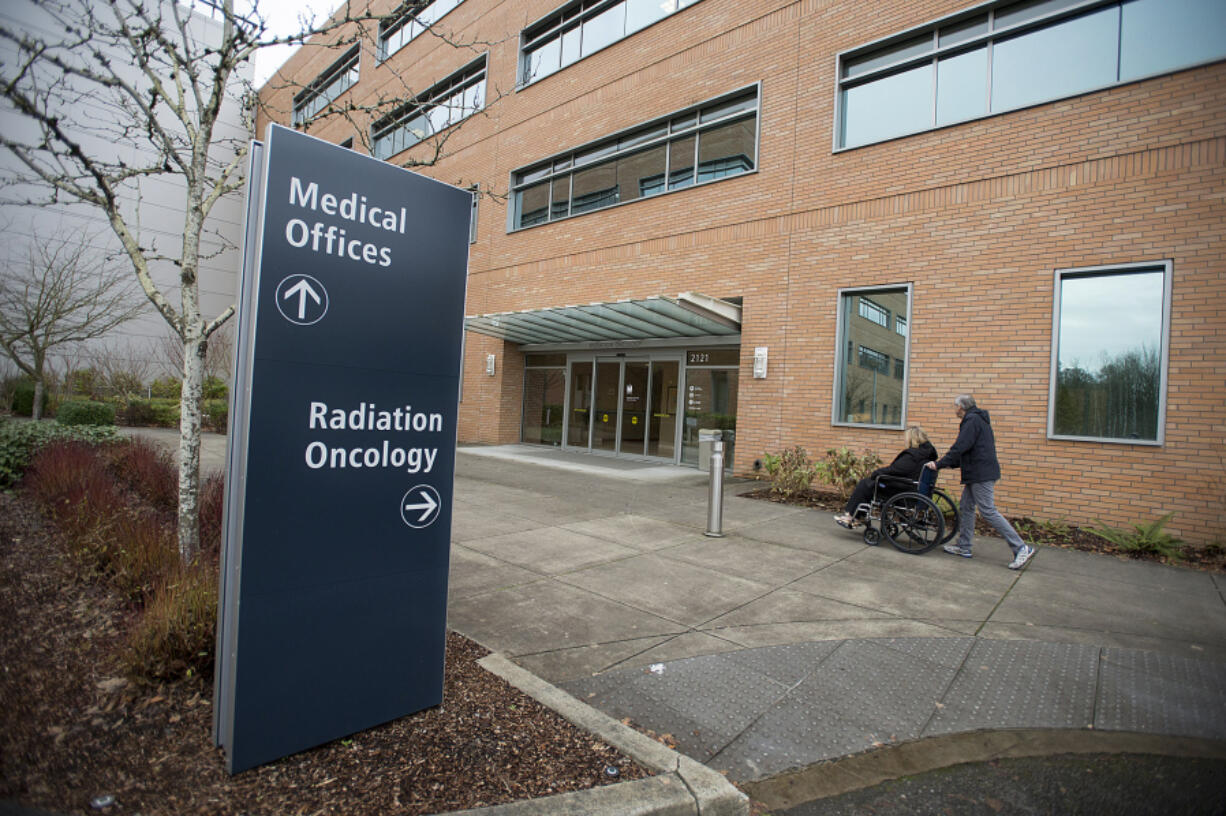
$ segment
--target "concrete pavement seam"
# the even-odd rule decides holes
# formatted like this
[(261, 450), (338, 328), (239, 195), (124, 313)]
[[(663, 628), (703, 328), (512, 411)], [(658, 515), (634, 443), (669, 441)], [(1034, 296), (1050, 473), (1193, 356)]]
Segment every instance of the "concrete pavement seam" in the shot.
[(772, 710), (786, 699), (797, 688), (816, 672), (821, 666), (832, 658), (848, 641), (845, 638), (836, 647), (816, 661), (804, 675), (794, 683), (784, 689), (782, 693), (770, 706), (766, 707), (750, 722), (713, 754), (708, 761), (713, 762), (740, 738), (748, 732)]
[[(597, 736), (643, 765), (660, 773), (676, 776), (693, 797), (694, 812), (700, 816), (749, 816), (748, 798), (731, 784), (723, 775), (667, 747), (590, 706), (512, 662), (501, 654), (493, 653), (480, 660), (479, 664), (574, 724)], [(675, 812), (676, 802), (661, 801), (658, 808), (651, 802), (640, 801), (633, 812), (663, 816)], [(514, 813), (551, 813), (548, 797), (541, 800), (540, 810), (518, 810)], [(646, 788), (641, 786), (627, 793), (632, 797)], [(482, 813), (499, 814), (499, 809), (492, 808)], [(579, 794), (601, 791), (606, 788), (596, 788)], [(522, 807), (531, 803), (517, 803)]]

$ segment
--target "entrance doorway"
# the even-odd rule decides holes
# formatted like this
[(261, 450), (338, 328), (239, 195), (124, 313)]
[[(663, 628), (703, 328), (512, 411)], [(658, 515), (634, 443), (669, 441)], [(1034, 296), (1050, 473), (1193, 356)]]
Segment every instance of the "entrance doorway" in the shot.
[(677, 419), (680, 406), (679, 386), (681, 363), (680, 357), (660, 358), (654, 356), (571, 358), (568, 395), (566, 447), (623, 456), (677, 460), (680, 426)]

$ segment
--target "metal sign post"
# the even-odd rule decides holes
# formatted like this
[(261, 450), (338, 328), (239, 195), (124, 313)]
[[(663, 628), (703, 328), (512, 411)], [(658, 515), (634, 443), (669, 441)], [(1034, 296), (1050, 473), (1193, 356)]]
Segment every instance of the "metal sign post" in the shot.
[(259, 225), (248, 244), (254, 262), (244, 273), (227, 479), (227, 525), (219, 618), (216, 736), (233, 773), (441, 703), (458, 390), (471, 194), (279, 126), (272, 125), (261, 155)]

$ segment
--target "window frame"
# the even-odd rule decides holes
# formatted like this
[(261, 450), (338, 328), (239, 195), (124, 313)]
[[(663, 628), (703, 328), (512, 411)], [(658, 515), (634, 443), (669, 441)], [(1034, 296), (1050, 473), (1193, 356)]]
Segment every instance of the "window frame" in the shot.
[[(1047, 423), (1047, 436), (1048, 440), (1161, 447), (1165, 445), (1165, 434), (1169, 365), (1171, 309), (1173, 286), (1173, 259), (1164, 259), (1156, 261), (1101, 265), (1086, 267), (1055, 268), (1053, 276), (1052, 322)], [(1161, 331), (1159, 396), (1156, 439), (1152, 440), (1068, 435), (1057, 435), (1054, 429), (1059, 358), (1062, 282), (1067, 277), (1092, 277), (1115, 274), (1126, 275), (1144, 271), (1163, 271), (1163, 295)]]
[[(906, 428), (909, 397), (910, 365), (912, 334), (910, 330), (904, 338), (904, 355), (902, 359), (904, 370), (902, 381), (898, 423), (862, 423), (839, 420), (840, 390), (847, 366), (844, 349), (847, 341), (846, 333), (847, 327), (842, 306), (844, 297), (867, 295), (876, 292), (905, 292), (907, 300), (907, 319), (910, 328), (914, 321), (914, 282), (839, 288), (836, 293), (835, 303), (836, 311), (835, 354), (834, 358), (835, 370), (833, 379), (830, 411), (831, 427), (842, 427), (893, 430)], [(897, 380), (892, 371), (886, 374)], [(858, 354), (852, 365), (858, 365)], [(858, 308), (850, 310), (858, 316)], [(886, 326), (887, 331), (893, 330)]]
[[(509, 201), (506, 228), (508, 234), (556, 223), (596, 212), (602, 212), (675, 193), (759, 173), (762, 118), (762, 91), (760, 81), (643, 122), (513, 169), (508, 178)], [(693, 180), (685, 185), (673, 186), (671, 167), (666, 156), (663, 191), (576, 213), (573, 206), (574, 195), (573, 178), (575, 173), (597, 166), (612, 159), (648, 151), (687, 138), (695, 138)], [(699, 135), (742, 120), (754, 117), (753, 168), (740, 173), (699, 180)], [(569, 176), (573, 181), (568, 194), (566, 215), (551, 218), (555, 204), (550, 186), (545, 220), (522, 226), (516, 224), (521, 192), (539, 183)], [(700, 121), (700, 112), (733, 100), (752, 91), (756, 100), (753, 106), (704, 122)], [(650, 138), (636, 140), (624, 149), (618, 147), (621, 140), (652, 128), (660, 132)], [(693, 122), (683, 127), (670, 127), (671, 121), (692, 114)], [(586, 159), (585, 155), (610, 146), (608, 150)], [(527, 181), (516, 177), (530, 177)]]
[(376, 64), (381, 64), (406, 47), (424, 32), (436, 24), (461, 5), (465, 0), (457, 0), (453, 6), (431, 23), (422, 26), (422, 31), (405, 40), (394, 50), (390, 51), (386, 49), (385, 40), (389, 37), (415, 21), (435, 2), (442, 0), (435, 0), (413, 13), (409, 8), (414, 5), (413, 0), (408, 0), (387, 16), (395, 18), (385, 27), (381, 20), (376, 37)]
[[(291, 104), (291, 122), (295, 127), (303, 125), (346, 93), (360, 81), (361, 65), (361, 43), (355, 43), (316, 77), (304, 88), (294, 95)], [(350, 69), (356, 69), (358, 74), (351, 83), (327, 100), (320, 109), (304, 117), (301, 113), (311, 101), (319, 97), (336, 82), (348, 74)]]
[[(524, 79), (529, 62), (528, 47), (561, 38), (563, 34), (577, 28), (581, 30), (584, 22), (598, 16), (613, 7), (628, 0), (572, 0), (566, 2), (522, 28), (519, 35), (517, 54), (515, 90), (522, 90), (594, 55), (690, 8), (699, 4), (702, 0), (679, 0), (677, 8), (644, 27), (622, 36), (587, 54), (582, 53), (582, 43), (580, 38), (578, 58), (564, 65), (560, 64), (557, 69), (534, 79)], [(684, 7), (679, 2), (686, 2)]]
[[(371, 122), (369, 129), (369, 134), (372, 157), (385, 161), (465, 121), (476, 113), (485, 109), (489, 74), (489, 54), (486, 52), (428, 88), (421, 94), (406, 101), (388, 113)], [(463, 93), (479, 83), (485, 83), (481, 106), (463, 117), (428, 135), (385, 156), (379, 156), (378, 141), (384, 134), (394, 132), (419, 113), (428, 112), (440, 106), (439, 101), (457, 93)]]
[[(991, 110), (993, 55), (993, 43), (1007, 40), (1112, 6), (1120, 8), (1128, 0), (1071, 0), (1067, 5), (999, 28), (994, 28), (996, 12), (1015, 3), (1019, 0), (989, 0), (958, 12), (935, 19), (886, 37), (839, 52), (835, 55), (832, 153), (854, 150), (1023, 110), (1219, 62), (1226, 57), (1216, 57), (1125, 79), (1119, 79), (1119, 54), (1117, 50), (1117, 74), (1115, 81), (997, 111)], [(896, 74), (923, 65), (933, 65), (932, 124), (926, 127), (848, 146), (840, 144), (845, 114), (843, 99), (845, 90)], [(987, 85), (985, 92), (985, 112), (942, 124), (937, 122), (936, 66), (941, 59), (960, 55), (979, 47), (986, 47)], [(881, 64), (854, 76), (843, 76), (849, 61), (920, 39), (925, 35), (931, 36), (932, 46), (922, 53), (903, 57)], [(969, 21), (982, 15), (987, 16), (987, 31), (941, 46), (940, 32)]]

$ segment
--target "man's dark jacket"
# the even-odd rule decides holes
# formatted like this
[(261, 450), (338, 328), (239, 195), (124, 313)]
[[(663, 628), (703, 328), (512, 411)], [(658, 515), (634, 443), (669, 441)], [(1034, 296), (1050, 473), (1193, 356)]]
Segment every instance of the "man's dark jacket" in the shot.
[(995, 448), (994, 436), (988, 412), (977, 407), (966, 411), (961, 421), (958, 437), (947, 453), (936, 464), (938, 468), (961, 468), (961, 483), (996, 482), (1002, 475)]
[(918, 446), (908, 448), (900, 453), (889, 466), (877, 469), (871, 475), (872, 477), (883, 476), (894, 476), (918, 480), (924, 464), (937, 458), (937, 452), (930, 442), (925, 442)]

